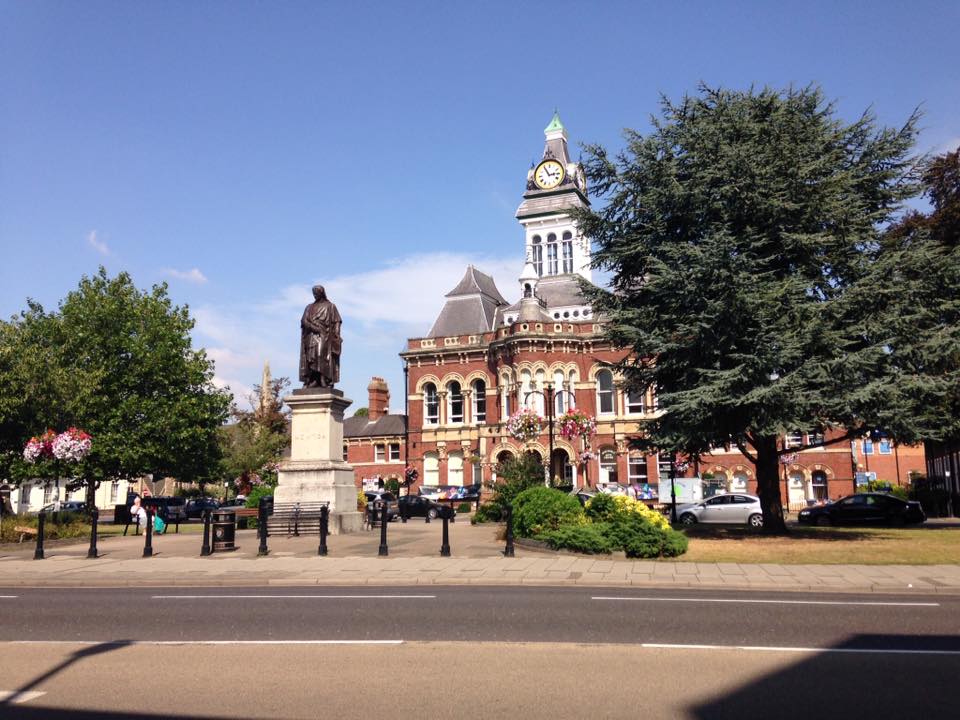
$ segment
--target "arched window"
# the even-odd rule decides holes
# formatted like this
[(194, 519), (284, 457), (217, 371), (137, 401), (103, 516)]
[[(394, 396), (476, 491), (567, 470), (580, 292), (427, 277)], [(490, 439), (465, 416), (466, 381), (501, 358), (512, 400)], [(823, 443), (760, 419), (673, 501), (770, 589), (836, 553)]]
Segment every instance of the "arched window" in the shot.
[(447, 469), (447, 484), (459, 486), (463, 486), (463, 473), (464, 457), (463, 452), (459, 451), (448, 452)]
[(541, 243), (541, 237), (538, 235), (534, 235), (531, 240), (531, 257), (534, 268), (538, 276), (542, 276), (543, 272), (543, 249)]
[(575, 371), (570, 371), (568, 378), (568, 388), (569, 392), (567, 396), (567, 399), (571, 408), (575, 408), (577, 405), (575, 392), (576, 384), (575, 386), (576, 376)]
[(828, 489), (828, 483), (827, 474), (822, 470), (814, 470), (811, 476), (811, 482), (814, 498), (819, 501), (823, 501), (827, 500), (829, 496)]
[(604, 369), (598, 372), (596, 376), (597, 402), (598, 414), (612, 414), (615, 412), (614, 407), (614, 392), (612, 371)]
[(423, 485), (431, 486), (435, 486), (439, 485), (439, 465), (438, 454), (435, 452), (426, 452), (424, 455), (424, 466)]
[(518, 383), (517, 394), (517, 408), (522, 408), (526, 406), (527, 395), (532, 391), (532, 377), (529, 370), (523, 370), (520, 374), (520, 382)]
[(432, 383), (426, 383), (423, 387), (424, 417), (424, 425), (436, 425), (439, 421), (439, 404), (437, 390), (436, 386)]
[(547, 275), (554, 275), (558, 274), (557, 238), (553, 232), (547, 235)]
[(472, 406), (472, 418), (475, 423), (482, 423), (486, 421), (486, 384), (484, 380), (480, 379), (475, 379), (471, 385), (473, 393)]
[(533, 293), (532, 286), (528, 283), (524, 283), (524, 297), (527, 298), (532, 297)]
[(563, 273), (573, 273), (573, 256), (572, 233), (568, 231), (563, 233), (562, 252), (562, 263)]
[(464, 408), (462, 391), (460, 383), (456, 381), (452, 381), (447, 386), (448, 418), (448, 422), (453, 423), (462, 423), (464, 418)]
[(738, 471), (733, 474), (731, 491), (736, 492), (746, 492), (748, 487), (748, 477), (745, 471)]

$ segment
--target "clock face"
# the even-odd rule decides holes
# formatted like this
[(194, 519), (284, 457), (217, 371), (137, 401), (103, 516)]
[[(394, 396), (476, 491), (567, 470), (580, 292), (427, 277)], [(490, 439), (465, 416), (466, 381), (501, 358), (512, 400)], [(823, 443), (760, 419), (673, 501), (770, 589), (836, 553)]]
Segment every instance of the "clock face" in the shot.
[(534, 174), (534, 180), (537, 186), (542, 189), (552, 189), (556, 187), (563, 181), (565, 173), (564, 168), (561, 163), (555, 160), (547, 160), (540, 163), (537, 167)]

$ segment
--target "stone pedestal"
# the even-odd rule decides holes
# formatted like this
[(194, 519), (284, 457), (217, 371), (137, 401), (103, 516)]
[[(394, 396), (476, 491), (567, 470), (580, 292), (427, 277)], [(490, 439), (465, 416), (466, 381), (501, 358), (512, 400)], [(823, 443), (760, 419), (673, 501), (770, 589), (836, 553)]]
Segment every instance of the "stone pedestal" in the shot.
[(357, 490), (352, 467), (343, 460), (343, 418), (345, 409), (352, 403), (342, 392), (332, 388), (303, 388), (295, 391), (283, 399), (291, 409), (292, 434), (290, 459), (281, 463), (274, 498), (276, 503), (328, 501), (330, 509), (330, 533), (337, 534), (362, 530), (362, 513), (357, 510)]

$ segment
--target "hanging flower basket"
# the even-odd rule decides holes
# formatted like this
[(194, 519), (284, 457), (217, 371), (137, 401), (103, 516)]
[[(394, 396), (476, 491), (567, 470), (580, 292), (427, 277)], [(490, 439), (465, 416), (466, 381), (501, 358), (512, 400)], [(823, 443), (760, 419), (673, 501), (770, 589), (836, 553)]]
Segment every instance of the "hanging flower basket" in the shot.
[(406, 484), (409, 485), (413, 484), (418, 479), (419, 475), (418, 471), (413, 467), (407, 467), (404, 474)]
[(561, 435), (568, 440), (572, 440), (577, 437), (588, 438), (596, 433), (596, 423), (594, 418), (579, 410), (575, 409), (570, 409), (557, 418)]
[(579, 462), (581, 465), (590, 462), (596, 458), (596, 454), (589, 450), (585, 450), (579, 454)]
[(675, 465), (676, 472), (681, 474), (686, 472), (690, 465), (689, 461), (682, 460), (676, 462)]
[(83, 431), (71, 426), (65, 432), (58, 434), (49, 429), (39, 437), (31, 437), (24, 447), (23, 456), (27, 462), (34, 463), (40, 460), (52, 459), (70, 462), (80, 462), (89, 453), (92, 446), (91, 436)]
[(540, 435), (543, 425), (543, 418), (532, 409), (525, 408), (512, 415), (508, 420), (506, 425), (508, 433), (515, 439), (522, 442), (529, 442), (535, 439)]

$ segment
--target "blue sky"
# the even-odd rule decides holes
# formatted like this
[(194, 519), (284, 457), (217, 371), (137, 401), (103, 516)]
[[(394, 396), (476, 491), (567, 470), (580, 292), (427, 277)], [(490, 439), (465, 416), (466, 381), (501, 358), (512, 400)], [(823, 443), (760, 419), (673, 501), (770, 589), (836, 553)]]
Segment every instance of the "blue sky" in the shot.
[(924, 109), (920, 151), (940, 151), (960, 145), (960, 44), (956, 41), (960, 4), (954, 2), (349, 2), (1, 2), (0, 9), (0, 317), (22, 310), (28, 295), (53, 308), (86, 272), (128, 270), (141, 288), (166, 280), (175, 303), (188, 304), (197, 320), (194, 340), (217, 360), (217, 378), (243, 397), (269, 359), (275, 375), (296, 376), (299, 316), (313, 282), (322, 281), (346, 318), (342, 387), (358, 406), (366, 405), (366, 384), (374, 373), (389, 380), (393, 409), (403, 411), (399, 352), (406, 337), (423, 335), (469, 261), (494, 275), (504, 296), (514, 300), (523, 258), (523, 233), (513, 217), (523, 191), (526, 170), (543, 149), (542, 131), (557, 106), (573, 142), (595, 142), (618, 149), (624, 126), (645, 130), (661, 93), (676, 99), (702, 82), (730, 87), (819, 83), (849, 120), (871, 106), (883, 124), (901, 125), (917, 105)]

